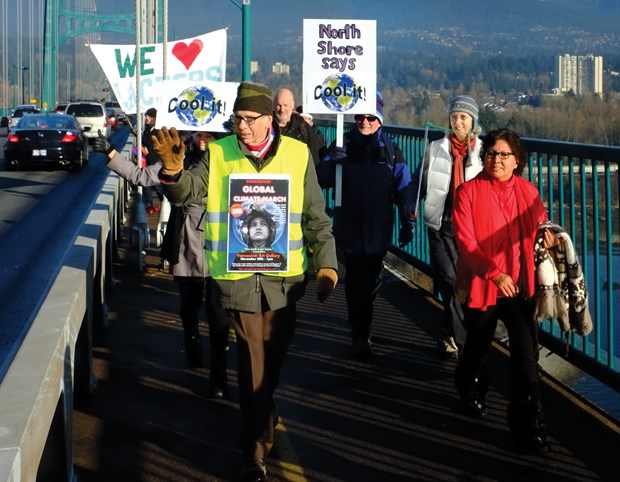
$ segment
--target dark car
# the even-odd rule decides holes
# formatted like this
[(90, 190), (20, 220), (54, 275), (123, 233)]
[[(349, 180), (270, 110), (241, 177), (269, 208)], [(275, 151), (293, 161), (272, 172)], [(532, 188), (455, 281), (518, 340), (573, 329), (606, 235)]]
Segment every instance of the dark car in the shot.
[(64, 113), (68, 104), (57, 104), (53, 112), (56, 113), (60, 113), (58, 114)]
[(72, 115), (51, 114), (31, 114), (23, 117), (8, 134), (4, 149), (4, 167), (6, 172), (29, 167), (60, 167), (72, 170), (79, 169), (85, 165), (88, 159), (88, 141), (83, 132), (81, 127)]

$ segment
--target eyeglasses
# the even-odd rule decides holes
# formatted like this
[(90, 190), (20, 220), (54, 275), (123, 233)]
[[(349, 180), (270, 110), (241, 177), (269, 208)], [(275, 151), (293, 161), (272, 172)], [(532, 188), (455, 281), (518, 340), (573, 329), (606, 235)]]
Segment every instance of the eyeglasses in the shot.
[(378, 120), (378, 117), (374, 115), (363, 115), (359, 114), (354, 116), (355, 121), (359, 122), (363, 122), (365, 119), (370, 123), (371, 123)]
[(497, 152), (492, 150), (486, 152), (485, 157), (488, 159), (494, 159), (497, 155), (500, 159), (501, 160), (505, 160), (509, 158), (514, 153), (510, 152), (505, 152), (501, 151)]
[(243, 121), (245, 122), (247, 126), (252, 126), (255, 122), (258, 119), (264, 116), (266, 114), (261, 114), (255, 117), (245, 116), (240, 116), (234, 114), (230, 116), (230, 120), (236, 125), (238, 125)]

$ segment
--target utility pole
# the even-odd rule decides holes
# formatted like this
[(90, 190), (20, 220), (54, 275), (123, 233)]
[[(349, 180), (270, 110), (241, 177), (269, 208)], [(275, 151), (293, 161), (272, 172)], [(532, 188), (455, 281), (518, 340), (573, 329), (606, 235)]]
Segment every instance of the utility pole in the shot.
[(242, 64), (243, 68), (242, 73), (242, 80), (251, 80), (251, 33), (250, 12), (251, 0), (242, 0), (242, 4), (239, 4), (237, 0), (229, 0), (235, 5), (242, 10)]

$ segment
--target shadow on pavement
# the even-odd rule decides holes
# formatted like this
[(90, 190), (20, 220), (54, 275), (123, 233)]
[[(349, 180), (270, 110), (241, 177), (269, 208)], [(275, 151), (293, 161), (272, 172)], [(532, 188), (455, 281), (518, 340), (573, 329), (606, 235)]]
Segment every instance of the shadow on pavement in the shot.
[[(462, 413), (452, 379), (455, 362), (440, 360), (434, 344), (439, 308), (424, 290), (413, 288), (386, 270), (383, 287), (376, 304), (372, 359), (365, 362), (352, 360), (343, 281), (325, 304), (316, 302), (314, 280), (299, 303), (296, 333), (276, 396), (282, 422), (278, 427), (276, 444), (267, 463), (271, 481), (383, 481), (442, 480), (465, 481), (563, 481), (616, 480), (615, 459), (620, 451), (620, 438), (547, 385), (546, 412), (553, 451), (545, 456), (524, 456), (513, 453), (506, 424), (508, 363), (501, 351), (493, 352), (488, 416), (476, 420)], [(240, 454), (236, 443), (239, 425), (235, 342), (232, 336), (229, 363), (230, 401), (215, 401), (208, 398), (208, 369), (186, 370), (181, 326), (177, 313), (177, 288), (170, 275), (159, 271), (158, 249), (148, 249), (146, 273), (138, 272), (136, 257), (123, 242), (115, 266), (116, 285), (110, 298), (110, 328), (97, 336), (94, 356), (98, 388), (90, 399), (77, 401), (75, 409), (75, 463), (79, 481), (238, 481)], [(205, 324), (200, 327), (206, 339)]]

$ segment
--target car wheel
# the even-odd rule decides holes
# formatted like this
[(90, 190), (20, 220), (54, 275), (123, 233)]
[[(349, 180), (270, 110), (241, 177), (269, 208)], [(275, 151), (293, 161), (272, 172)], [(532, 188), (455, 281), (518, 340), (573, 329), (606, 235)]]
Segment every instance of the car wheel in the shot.
[(80, 152), (80, 156), (78, 160), (71, 164), (71, 170), (73, 171), (77, 171), (82, 169), (84, 165), (83, 154), (83, 152)]
[(7, 171), (14, 171), (16, 170), (16, 166), (8, 161), (5, 161), (4, 164), (4, 170)]

